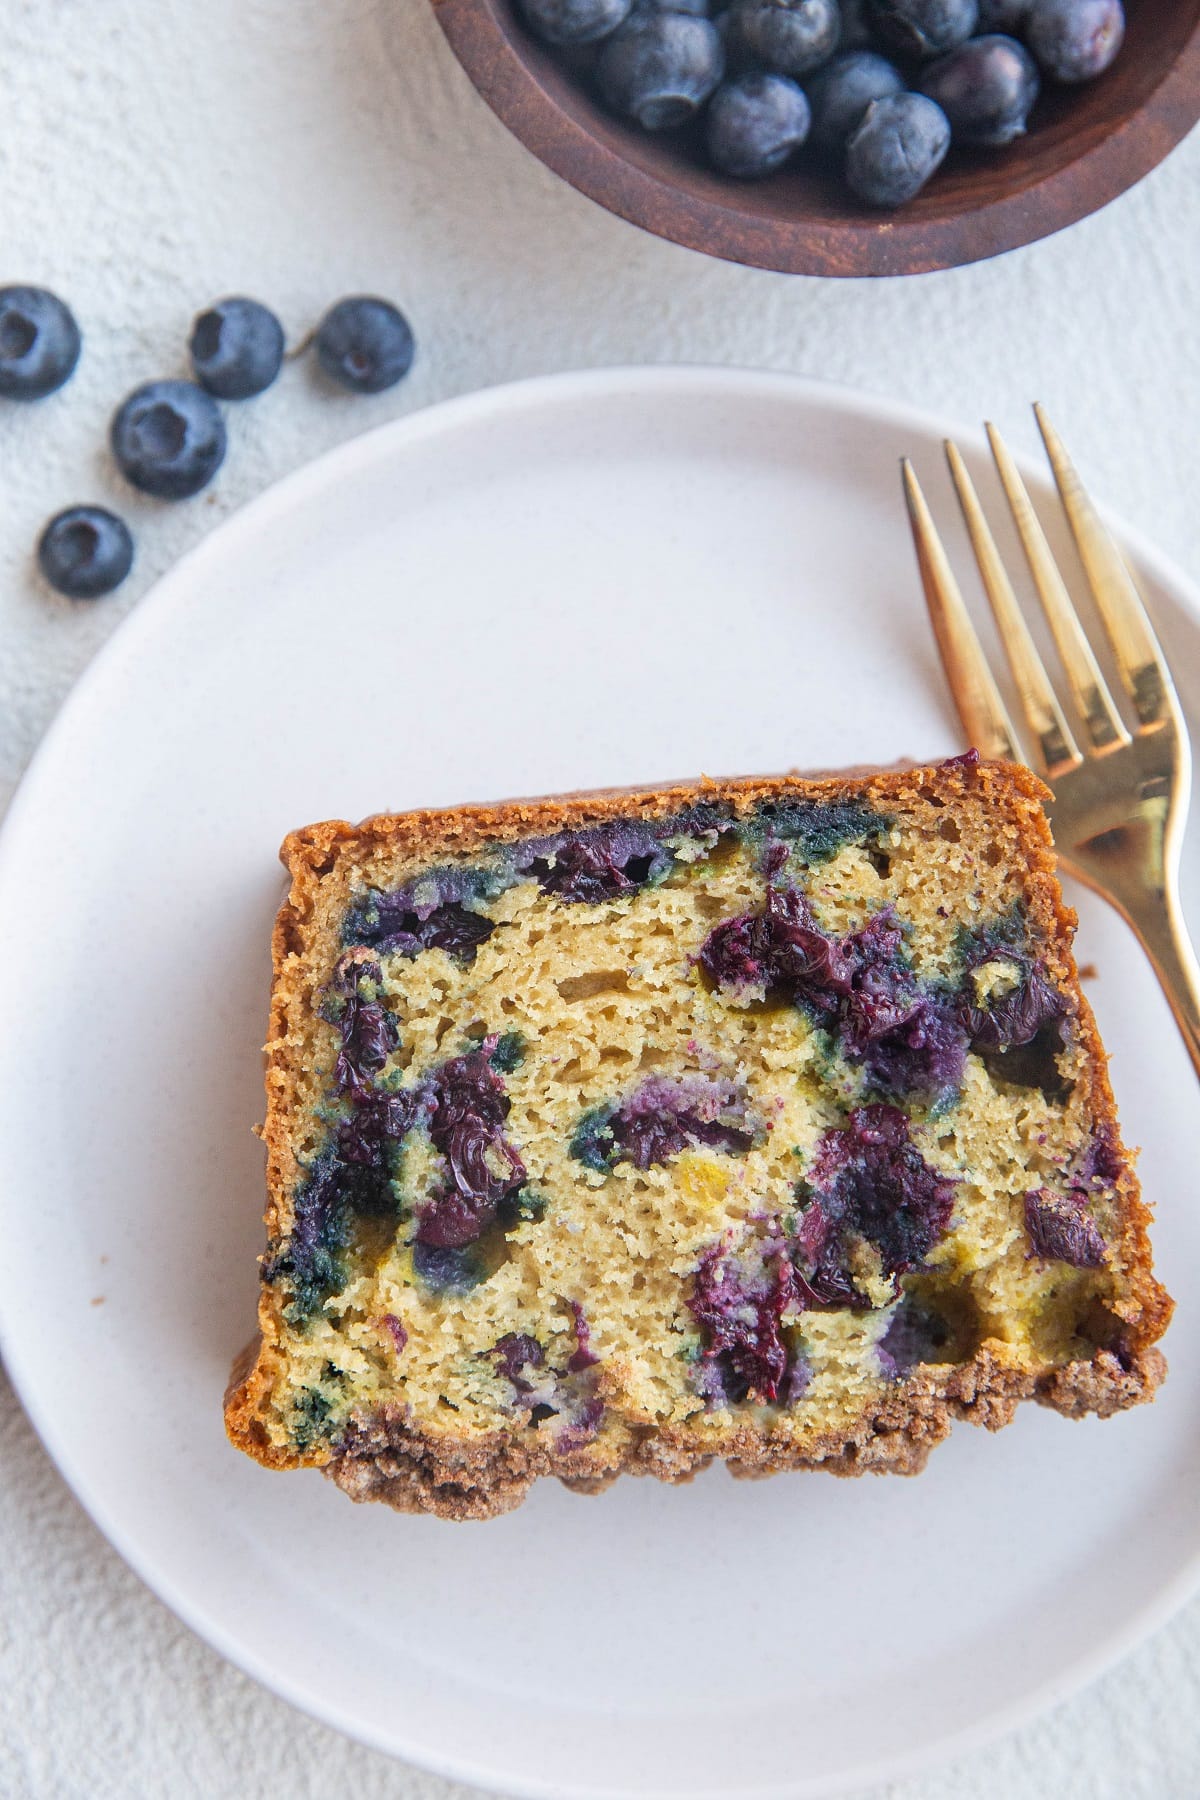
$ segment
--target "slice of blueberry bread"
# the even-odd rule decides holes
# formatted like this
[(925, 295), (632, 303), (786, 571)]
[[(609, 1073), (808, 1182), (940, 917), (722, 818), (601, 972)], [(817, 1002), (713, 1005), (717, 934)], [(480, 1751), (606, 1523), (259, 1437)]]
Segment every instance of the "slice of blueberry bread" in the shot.
[(350, 1496), (465, 1519), (510, 1509), (541, 1474), (592, 1490), (623, 1471), (684, 1480), (715, 1456), (743, 1475), (813, 1468), (915, 1473), (957, 1417), (998, 1428), (1029, 1397), (1069, 1415), (1107, 1414), (1153, 1396), (1171, 1304), (1152, 1276), (1144, 1205), (1118, 1131), (1102, 1048), (1078, 980), (1038, 782), (1025, 770), (966, 757), (936, 767), (858, 777), (734, 781), (321, 824), (292, 834), (282, 850), (292, 884), (276, 925), (267, 1082), (268, 1195), (258, 1339), (235, 1369), (225, 1413), (233, 1442), (270, 1467), (322, 1466)]

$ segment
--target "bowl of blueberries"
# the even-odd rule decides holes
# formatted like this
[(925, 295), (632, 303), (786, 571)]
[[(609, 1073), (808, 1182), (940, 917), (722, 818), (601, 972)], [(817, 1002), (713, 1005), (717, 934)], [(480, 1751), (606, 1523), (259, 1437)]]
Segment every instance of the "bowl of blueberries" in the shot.
[(611, 211), (664, 238), (722, 258), (779, 271), (836, 276), (904, 275), (968, 263), (1042, 238), (1105, 205), (1155, 167), (1200, 118), (1200, 0), (432, 0), (444, 31), (466, 72), (502, 121), (552, 170)]

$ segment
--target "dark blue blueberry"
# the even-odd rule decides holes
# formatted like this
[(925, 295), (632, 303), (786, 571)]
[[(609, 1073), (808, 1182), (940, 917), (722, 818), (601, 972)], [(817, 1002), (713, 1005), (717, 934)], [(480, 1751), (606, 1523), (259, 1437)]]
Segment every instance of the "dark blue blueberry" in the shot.
[(706, 114), (706, 140), (710, 159), (719, 171), (742, 179), (762, 178), (781, 168), (808, 137), (811, 115), (808, 101), (802, 89), (788, 77), (772, 73), (750, 73), (725, 82), (715, 91)]
[(597, 42), (617, 28), (629, 14), (634, 0), (518, 0), (519, 10), (530, 29), (545, 42), (556, 45), (583, 45)]
[(324, 317), (316, 335), (316, 350), (321, 368), (336, 383), (356, 393), (374, 394), (392, 387), (410, 371), (415, 352), (415, 341), (410, 325), (402, 313), (388, 301), (370, 296), (352, 296), (339, 301)]
[(840, 55), (815, 75), (808, 89), (812, 113), (812, 141), (823, 151), (841, 153), (871, 102), (904, 91), (904, 79), (892, 63), (872, 51), (855, 51)]
[(761, 64), (774, 71), (793, 76), (805, 75), (827, 61), (838, 48), (841, 24), (837, 0), (735, 0), (733, 29), (742, 46)]
[(1063, 1195), (1044, 1187), (1026, 1194), (1024, 1204), (1025, 1226), (1032, 1253), (1046, 1261), (1061, 1261), (1078, 1268), (1101, 1268), (1108, 1259), (1105, 1242), (1095, 1221), (1086, 1210), (1084, 1196), (1076, 1191)]
[(636, 0), (639, 7), (660, 11), (671, 11), (704, 18), (712, 18), (714, 14), (713, 0)]
[(872, 48), (874, 41), (872, 31), (867, 14), (867, 0), (840, 0), (841, 27), (838, 47), (840, 51), (847, 51)]
[(75, 370), (81, 350), (81, 334), (72, 313), (62, 301), (46, 290), (28, 286), (0, 287), (0, 397), (21, 401), (36, 401), (59, 389)]
[(270, 387), (280, 372), (284, 350), (284, 332), (278, 319), (268, 308), (253, 300), (241, 297), (225, 298), (194, 319), (189, 346), (192, 365), (197, 381), (211, 393), (225, 400), (240, 400), (254, 397)]
[(997, 32), (1012, 35), (1023, 25), (1030, 10), (1031, 0), (978, 0), (978, 19), (977, 30), (981, 33)]
[(1071, 84), (1089, 81), (1103, 73), (1115, 59), (1124, 41), (1125, 17), (1121, 0), (1033, 0), (1025, 26), (1025, 39), (1044, 73), (1057, 82)]
[(1028, 116), (1041, 88), (1036, 64), (1024, 46), (1005, 35), (987, 35), (969, 41), (928, 67), (920, 84), (923, 92), (941, 106), (950, 122), (953, 141), (966, 146), (989, 148), (1006, 146), (1025, 132)]
[(873, 102), (847, 145), (846, 179), (854, 194), (872, 206), (897, 207), (914, 198), (941, 164), (950, 146), (950, 124), (940, 107), (923, 95), (904, 93)]
[(676, 12), (638, 10), (602, 46), (595, 71), (601, 94), (609, 106), (651, 132), (682, 126), (699, 111), (724, 75), (725, 58), (720, 34), (710, 20)]
[(902, 53), (925, 57), (943, 54), (971, 37), (978, 27), (978, 0), (868, 0), (868, 13), (877, 34), (883, 43)]
[(51, 586), (70, 599), (93, 599), (113, 591), (127, 576), (133, 563), (134, 541), (124, 521), (104, 508), (83, 505), (63, 510), (48, 522), (38, 542), (37, 557), (42, 574)]
[(131, 393), (114, 415), (110, 429), (111, 448), (121, 472), (132, 485), (158, 498), (181, 499), (196, 494), (212, 479), (224, 458), (226, 447), (225, 427), (218, 404), (204, 389), (190, 382), (172, 380), (149, 382)]

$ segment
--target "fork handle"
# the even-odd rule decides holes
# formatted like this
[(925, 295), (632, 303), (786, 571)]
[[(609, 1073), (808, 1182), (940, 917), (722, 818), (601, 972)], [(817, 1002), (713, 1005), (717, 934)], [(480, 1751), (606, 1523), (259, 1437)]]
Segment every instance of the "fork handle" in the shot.
[(1198, 1076), (1200, 1072), (1200, 968), (1183, 915), (1178, 896), (1172, 885), (1162, 897), (1164, 904), (1129, 909), (1125, 914), (1148, 955), (1167, 998)]

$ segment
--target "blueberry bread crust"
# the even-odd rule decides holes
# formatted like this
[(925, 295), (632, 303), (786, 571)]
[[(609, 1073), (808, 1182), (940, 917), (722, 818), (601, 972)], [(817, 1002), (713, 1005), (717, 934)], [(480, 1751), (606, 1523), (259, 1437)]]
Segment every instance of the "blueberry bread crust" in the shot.
[(1146, 1209), (1119, 1134), (1104, 1054), (1071, 954), (1075, 917), (1061, 900), (1040, 783), (1024, 768), (964, 757), (934, 767), (827, 777), (713, 781), (322, 823), (290, 834), (280, 853), (292, 880), (276, 922), (267, 1072), (267, 1232), (257, 1338), (235, 1365), (225, 1405), (234, 1444), (270, 1468), (322, 1467), (351, 1497), (458, 1519), (491, 1517), (516, 1505), (543, 1474), (590, 1493), (626, 1472), (681, 1482), (718, 1457), (743, 1477), (799, 1469), (916, 1474), (957, 1417), (997, 1429), (1029, 1398), (1073, 1417), (1110, 1413), (1154, 1397), (1171, 1303), (1152, 1275)]

